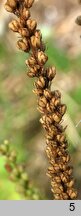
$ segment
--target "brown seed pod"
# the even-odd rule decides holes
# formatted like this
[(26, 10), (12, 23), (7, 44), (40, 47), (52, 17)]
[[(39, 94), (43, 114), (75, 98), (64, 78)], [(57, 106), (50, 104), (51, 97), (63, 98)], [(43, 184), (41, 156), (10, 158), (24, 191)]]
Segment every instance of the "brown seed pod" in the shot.
[(7, 5), (14, 9), (15, 7), (16, 9), (17, 4), (17, 0), (7, 0)]
[(59, 113), (63, 116), (66, 112), (67, 106), (64, 104), (63, 104), (58, 107)]
[(11, 7), (6, 3), (4, 6), (6, 11), (11, 12), (9, 13), (14, 13), (14, 9)]
[(72, 179), (71, 181), (66, 184), (68, 188), (72, 188), (74, 184), (74, 180)]
[(37, 89), (37, 88), (33, 90), (33, 94), (34, 93), (38, 96), (42, 96), (43, 94), (43, 89)]
[(30, 34), (28, 29), (26, 28), (22, 28), (19, 30), (19, 34), (20, 33), (22, 37), (29, 37)]
[(44, 108), (40, 106), (38, 106), (37, 109), (39, 112), (44, 114), (45, 112), (45, 108)]
[(9, 23), (9, 27), (12, 31), (17, 32), (19, 32), (20, 26), (18, 21), (17, 20), (13, 20), (13, 21)]
[(60, 142), (60, 143), (65, 141), (65, 135), (63, 134), (58, 134), (57, 137), (57, 141)]
[(40, 31), (41, 30), (36, 30), (34, 34), (31, 38), (31, 44), (33, 48), (40, 48), (41, 50), (41, 43), (42, 35)]
[(46, 73), (49, 80), (52, 81), (53, 77), (54, 78), (56, 74), (56, 68), (54, 67), (50, 67), (46, 69)]
[(23, 51), (25, 52), (29, 52), (30, 48), (28, 39), (27, 41), (25, 37), (22, 41), (22, 39), (17, 42), (17, 47)]
[(25, 2), (25, 7), (29, 8), (32, 7), (32, 6), (34, 2), (34, 0), (25, 0), (24, 4)]
[(37, 56), (38, 62), (40, 65), (44, 65), (48, 59), (48, 58), (44, 52), (42, 51), (38, 51)]
[(36, 36), (32, 36), (31, 39), (31, 44), (33, 48), (41, 48), (41, 41), (40, 36), (38, 39)]
[(62, 117), (59, 113), (57, 113), (57, 112), (53, 114), (52, 117), (55, 122), (58, 123), (61, 121)]
[(67, 191), (67, 193), (72, 200), (75, 199), (76, 199), (77, 193), (74, 189), (72, 189), (68, 188)]
[[(26, 65), (30, 66), (31, 67), (35, 66), (37, 64), (36, 59), (32, 56), (27, 60), (26, 61)], [(41, 67), (38, 65), (39, 66), (38, 69)]]
[(49, 100), (52, 98), (52, 94), (50, 90), (49, 89), (45, 89), (44, 91), (44, 95), (48, 101)]
[(34, 34), (36, 38), (38, 38), (42, 39), (42, 36), (41, 31), (36, 29), (35, 33)]
[(38, 80), (35, 82), (35, 86), (39, 89), (44, 89), (47, 85), (48, 84), (46, 78), (45, 78), (42, 76), (40, 76)]
[(22, 15), (23, 19), (25, 20), (29, 19), (30, 15), (30, 11), (25, 8), (23, 8)]
[(45, 108), (47, 103), (47, 101), (45, 97), (43, 96), (41, 97), (40, 97), (38, 101), (38, 105), (43, 108)]
[[(30, 77), (37, 77), (37, 80), (35, 82), (35, 88), (33, 92), (38, 96), (38, 110), (43, 114), (40, 120), (41, 123), (46, 132), (46, 150), (49, 161), (51, 166), (48, 169), (48, 175), (50, 176), (51, 180), (52, 191), (54, 195), (54, 199), (59, 199), (59, 200), (76, 198), (76, 193), (73, 188), (74, 182), (71, 177), (72, 171), (70, 164), (70, 157), (67, 150), (68, 144), (65, 135), (65, 129), (61, 125), (61, 121), (63, 116), (66, 111), (66, 105), (61, 103), (61, 94), (59, 90), (51, 91), (51, 82), (56, 74), (56, 68), (54, 67), (45, 68), (44, 65), (47, 62), (48, 58), (45, 52), (46, 48), (42, 40), (42, 35), (40, 30), (36, 29), (37, 25), (36, 20), (30, 18), (30, 13), (29, 8), (33, 5), (34, 0), (7, 0), (6, 7), (7, 10), (14, 13), (18, 17), (18, 21), (14, 21), (10, 24), (10, 28), (14, 31), (20, 33), (22, 39), (17, 42), (18, 48), (26, 52), (30, 52), (30, 58), (26, 62), (27, 67), (28, 65), (29, 70), (27, 74)], [(19, 173), (19, 169), (14, 171), (11, 176), (13, 180), (20, 175), (23, 171)], [(0, 148), (0, 150), (5, 156), (7, 153), (7, 148), (3, 144)], [(22, 173), (22, 180), (27, 180), (26, 173)], [(8, 159), (11, 161), (16, 158), (13, 153)], [(79, 16), (79, 26), (81, 21)]]
[(31, 68), (30, 71), (27, 72), (27, 75), (30, 77), (37, 77), (38, 75), (38, 70), (36, 66), (35, 66)]
[(57, 99), (54, 97), (53, 96), (50, 102), (50, 106), (52, 110), (54, 110), (56, 106), (57, 108), (59, 106), (61, 102), (60, 98), (57, 98)]
[(26, 23), (27, 23), (27, 26), (30, 31), (34, 31), (36, 28), (37, 24), (36, 20), (28, 19)]

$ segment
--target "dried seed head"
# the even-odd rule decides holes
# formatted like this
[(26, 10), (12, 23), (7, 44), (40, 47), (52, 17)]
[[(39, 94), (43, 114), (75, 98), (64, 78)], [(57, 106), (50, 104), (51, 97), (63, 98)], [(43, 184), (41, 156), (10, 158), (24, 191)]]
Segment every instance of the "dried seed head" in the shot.
[(12, 31), (17, 32), (19, 31), (20, 26), (18, 21), (17, 20), (13, 20), (13, 21), (9, 23), (9, 27)]
[(34, 2), (34, 0), (25, 0), (25, 7), (29, 8), (32, 7), (32, 6)]
[(54, 78), (56, 74), (56, 68), (54, 67), (49, 67), (48, 69), (47, 67), (46, 73), (49, 80), (52, 81), (53, 77)]
[(29, 44), (29, 40), (28, 42), (24, 37), (23, 41), (22, 39), (17, 42), (17, 47), (22, 50), (22, 51), (29, 52), (30, 48)]
[(42, 65), (44, 65), (48, 59), (48, 58), (44, 52), (42, 51), (38, 51), (38, 57), (37, 55), (38, 61), (38, 63)]
[(35, 20), (29, 19), (27, 21), (27, 26), (30, 31), (34, 31), (36, 29), (37, 23)]

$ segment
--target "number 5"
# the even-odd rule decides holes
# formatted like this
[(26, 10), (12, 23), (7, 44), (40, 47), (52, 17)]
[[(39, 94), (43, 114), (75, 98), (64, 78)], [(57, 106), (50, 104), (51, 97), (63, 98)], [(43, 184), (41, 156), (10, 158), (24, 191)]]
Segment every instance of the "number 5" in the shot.
[(75, 209), (75, 203), (70, 203), (70, 208), (69, 209), (70, 211), (74, 211)]

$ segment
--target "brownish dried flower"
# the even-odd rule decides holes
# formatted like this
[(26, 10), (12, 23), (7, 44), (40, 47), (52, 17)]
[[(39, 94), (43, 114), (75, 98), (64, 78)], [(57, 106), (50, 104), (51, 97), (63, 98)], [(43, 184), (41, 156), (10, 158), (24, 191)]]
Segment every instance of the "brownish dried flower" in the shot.
[[(7, 11), (12, 12), (18, 16), (18, 20), (13, 20), (9, 25), (10, 29), (11, 29), (16, 32), (19, 32), (22, 38), (17, 43), (18, 48), (22, 50), (23, 51), (28, 52), (31, 50), (30, 56), (28, 60), (26, 60), (26, 65), (28, 66), (28, 70), (27, 75), (32, 78), (33, 77), (37, 77), (37, 80), (35, 82), (35, 88), (33, 91), (38, 97), (38, 110), (43, 114), (40, 120), (41, 123), (46, 132), (46, 152), (49, 160), (50, 166), (48, 169), (48, 174), (51, 179), (51, 189), (53, 193), (54, 197), (54, 199), (65, 200), (72, 199), (76, 199), (77, 195), (77, 193), (75, 189), (74, 188), (74, 181), (72, 178), (72, 169), (70, 163), (70, 159), (69, 154), (67, 150), (68, 144), (65, 134), (65, 128), (62, 127), (61, 121), (66, 111), (66, 105), (61, 103), (61, 93), (57, 90), (56, 90), (52, 92), (50, 86), (51, 86), (51, 82), (55, 76), (56, 74), (56, 68), (54, 67), (45, 68), (45, 66), (44, 66), (48, 59), (48, 57), (45, 53), (45, 46), (42, 40), (42, 36), (41, 31), (37, 28), (37, 24), (36, 20), (32, 19), (30, 19), (30, 13), (29, 9), (32, 5), (34, 1), (35, 0), (7, 0), (5, 7)], [(4, 148), (4, 155), (6, 150)]]

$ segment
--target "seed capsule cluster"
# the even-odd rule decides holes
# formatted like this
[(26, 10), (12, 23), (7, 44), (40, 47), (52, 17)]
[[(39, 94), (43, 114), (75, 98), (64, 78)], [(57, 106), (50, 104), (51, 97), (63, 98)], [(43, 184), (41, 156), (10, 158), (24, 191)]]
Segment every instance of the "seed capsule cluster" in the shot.
[(45, 65), (48, 59), (48, 57), (45, 53), (45, 46), (42, 40), (42, 35), (39, 29), (37, 29), (37, 24), (36, 20), (32, 19), (31, 18), (29, 7), (30, 8), (35, 0), (7, 0), (5, 7), (7, 11), (12, 12), (18, 17), (18, 19), (13, 21), (9, 24), (9, 28), (15, 32), (17, 32), (21, 35), (21, 39), (17, 42), (17, 47), (23, 51), (28, 52), (29, 52), (29, 59), (26, 60), (26, 65), (28, 66), (28, 70), (27, 75), (32, 78), (33, 77), (37, 77), (37, 79), (34, 84), (35, 88), (33, 91), (38, 97), (38, 109), (42, 115), (40, 121), (42, 125), (46, 132), (46, 142), (47, 146), (46, 149), (47, 155), (49, 159), (50, 166), (48, 169), (48, 174), (51, 178), (51, 187), (54, 197), (54, 199), (59, 200), (61, 200), (76, 199), (77, 193), (74, 188), (74, 181), (72, 178), (72, 169), (69, 162), (70, 162), (70, 158), (67, 149), (67, 142), (65, 134), (65, 128), (62, 127), (61, 122), (62, 118), (66, 111), (66, 105), (61, 103), (61, 94), (58, 90), (52, 91), (51, 90), (50, 85), (51, 87), (51, 82), (55, 76), (56, 75), (56, 71), (55, 67), (50, 67), (46, 68)]
[(29, 178), (27, 172), (25, 170), (25, 166), (23, 165), (18, 164), (17, 159), (17, 154), (15, 150), (11, 150), (10, 148), (10, 144), (9, 144), (8, 140), (5, 140), (3, 144), (0, 145), (0, 155), (6, 156), (5, 157), (6, 161), (5, 164), (5, 168), (6, 170), (9, 174), (9, 179), (14, 182), (16, 183), (16, 189), (18, 193), (19, 193), (26, 199), (38, 200), (41, 199), (41, 198), (37, 189), (33, 187), (29, 180)]

